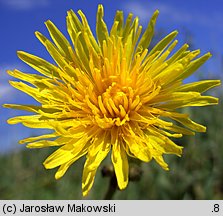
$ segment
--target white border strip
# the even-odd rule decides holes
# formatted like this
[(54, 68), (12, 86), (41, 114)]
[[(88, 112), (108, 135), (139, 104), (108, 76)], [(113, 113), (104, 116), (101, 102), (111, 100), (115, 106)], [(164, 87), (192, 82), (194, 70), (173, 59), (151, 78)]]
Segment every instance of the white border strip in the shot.
[(208, 201), (209, 200), (191, 201), (192, 200), (178, 201), (179, 200), (172, 201), (168, 200), (164, 201), (153, 200), (149, 201), (144, 200), (140, 201), (135, 201), (119, 200), (109, 201), (95, 200), (97, 201), (89, 200), (59, 200), (55, 201), (49, 200), (0, 200), (0, 215), (30, 216), (49, 215), (94, 215), (103, 215), (138, 216), (136, 215), (145, 216), (204, 216), (218, 216), (223, 215), (223, 201), (218, 200), (214, 200)]

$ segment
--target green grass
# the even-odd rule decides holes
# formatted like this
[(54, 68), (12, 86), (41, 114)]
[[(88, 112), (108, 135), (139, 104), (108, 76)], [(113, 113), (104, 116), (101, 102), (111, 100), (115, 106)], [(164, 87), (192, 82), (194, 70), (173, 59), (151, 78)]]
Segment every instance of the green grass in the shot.
[[(178, 143), (184, 146), (183, 156), (181, 158), (171, 155), (166, 155), (165, 158), (169, 165), (171, 171), (165, 171), (153, 161), (147, 164), (142, 164), (143, 174), (140, 182), (130, 182), (126, 190), (122, 191), (117, 191), (113, 199), (223, 199), (223, 149), (222, 140), (223, 134), (222, 113), (223, 115), (222, 105), (218, 106), (198, 108), (190, 110), (193, 119), (198, 122), (208, 127), (207, 133), (200, 133), (193, 137), (187, 137), (177, 140)], [(0, 199), (83, 199), (81, 193), (81, 178), (84, 161), (84, 158), (73, 164), (62, 179), (58, 181), (54, 179), (55, 170), (45, 170), (42, 164), (44, 160), (54, 149), (41, 149), (31, 150), (27, 149), (18, 152), (0, 156), (0, 171), (1, 175), (0, 180)], [(93, 188), (89, 195), (86, 199), (103, 199), (109, 183), (109, 179), (101, 176), (101, 166), (98, 171)], [(109, 158), (103, 163), (105, 164), (109, 163)]]

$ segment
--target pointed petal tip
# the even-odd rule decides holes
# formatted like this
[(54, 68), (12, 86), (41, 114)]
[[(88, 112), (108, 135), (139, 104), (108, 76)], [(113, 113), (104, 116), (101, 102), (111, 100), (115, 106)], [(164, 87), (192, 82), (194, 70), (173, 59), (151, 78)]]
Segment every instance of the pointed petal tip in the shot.
[(45, 160), (43, 163), (43, 165), (45, 169), (51, 169), (51, 168)]
[[(38, 39), (40, 42), (44, 44), (47, 39), (46, 38), (43, 34), (38, 31), (37, 32), (36, 30), (35, 35)], [(47, 25), (46, 24), (46, 26), (47, 26)]]
[(212, 56), (211, 52), (208, 52), (207, 54), (208, 56)]
[[(14, 81), (10, 80), (8, 81), (10, 85), (16, 88), (16, 87), (19, 82), (18, 81)], [(20, 83), (21, 83), (21, 82), (20, 81)]]
[(23, 51), (18, 50), (17, 52), (16, 52), (18, 57), (20, 58), (20, 54), (21, 55), (25, 52)]
[(49, 166), (49, 164), (47, 160), (47, 159), (42, 163), (45, 169), (51, 169), (56, 167), (53, 167)]
[(86, 187), (86, 185), (83, 181), (82, 183), (82, 193), (83, 197), (86, 197), (89, 193), (91, 189), (91, 187)]
[(86, 197), (88, 195), (89, 191), (85, 191), (87, 190), (83, 191), (82, 192), (83, 197)]
[(189, 45), (188, 44), (184, 44), (183, 47), (185, 47), (187, 50), (189, 47)]
[(11, 71), (13, 70), (6, 70), (6, 71), (9, 75), (13, 75), (15, 70)]
[(104, 12), (104, 8), (102, 4), (99, 4), (98, 7), (98, 13), (100, 13), (103, 18)]
[(177, 35), (179, 32), (176, 30), (175, 29), (172, 33), (172, 34)]
[(75, 12), (71, 9), (66, 12), (68, 13), (73, 13)]
[(80, 9), (76, 12), (80, 15), (83, 14), (82, 10)]
[(118, 186), (121, 191), (122, 190), (123, 190), (127, 187), (128, 183), (128, 178), (127, 180), (122, 182), (121, 184), (119, 181)]
[(51, 20), (47, 19), (49, 20), (47, 20), (43, 23), (47, 26), (49, 24), (53, 24)]
[(160, 13), (158, 9), (156, 9), (154, 13), (154, 14), (159, 15), (159, 13)]
[[(24, 144), (25, 143), (24, 140), (19, 140), (18, 144), (19, 143), (20, 144)], [(28, 148), (29, 148), (29, 144), (25, 146), (27, 147)]]
[(170, 170), (168, 164), (164, 163), (166, 164), (159, 164), (165, 171), (169, 171)]
[(203, 126), (199, 132), (206, 132), (207, 128), (206, 126)]
[(71, 9), (67, 11), (67, 18), (69, 18), (73, 13), (74, 15), (74, 11)]
[(42, 34), (38, 31), (34, 31), (36, 32), (34, 33), (37, 38), (38, 36), (38, 35)]
[(179, 145), (180, 148), (178, 153), (175, 154), (179, 157), (181, 157), (182, 156), (183, 150), (184, 147), (180, 146)]
[(7, 123), (13, 125), (11, 124), (15, 124), (19, 122), (15, 122), (14, 119), (10, 118), (12, 119), (8, 119), (7, 122)]
[(9, 108), (7, 106), (9, 105), (7, 104), (3, 104), (2, 107), (7, 108)]
[(208, 58), (212, 57), (212, 54), (209, 52), (208, 52), (202, 56), (206, 59), (210, 59)]
[(62, 175), (61, 175), (57, 172), (56, 171), (54, 178), (55, 176), (56, 181), (57, 180), (61, 179)]

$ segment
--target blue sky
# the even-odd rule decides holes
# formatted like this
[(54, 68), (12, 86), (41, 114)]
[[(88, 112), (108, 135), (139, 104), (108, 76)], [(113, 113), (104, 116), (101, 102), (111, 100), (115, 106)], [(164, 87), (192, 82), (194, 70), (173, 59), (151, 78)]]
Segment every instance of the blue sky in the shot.
[[(12, 69), (16, 68), (26, 72), (33, 71), (16, 57), (16, 50), (23, 50), (37, 55), (51, 61), (48, 54), (33, 34), (37, 30), (48, 36), (44, 23), (48, 19), (52, 20), (65, 35), (67, 36), (65, 19), (67, 10), (72, 9), (75, 11), (81, 9), (86, 15), (93, 30), (95, 27), (95, 16), (98, 4), (103, 3), (105, 11), (105, 20), (110, 28), (116, 10), (123, 10), (126, 16), (130, 11), (135, 15), (139, 16), (141, 24), (145, 27), (154, 10), (159, 9), (160, 13), (157, 24), (157, 30), (161, 30), (167, 33), (175, 29), (179, 30), (179, 43), (180, 45), (191, 37), (193, 38), (193, 49), (201, 48), (202, 54), (211, 50), (213, 57), (204, 67), (205, 74), (210, 78), (213, 73), (218, 77), (222, 77), (223, 59), (223, 0), (189, 0), (185, 1), (173, 0), (152, 0), (148, 1), (144, 0), (97, 0), (91, 1), (65, 0), (0, 0), (0, 100), (0, 104), (7, 103), (32, 103), (31, 99), (25, 95), (13, 89), (8, 83), (9, 78), (4, 70), (8, 69)], [(30, 130), (18, 125), (12, 126), (7, 125), (6, 119), (15, 115), (21, 114), (21, 112), (5, 109), (0, 107), (0, 153), (7, 149), (13, 149), (17, 147), (17, 141), (31, 134), (36, 135), (39, 133), (35, 130)]]

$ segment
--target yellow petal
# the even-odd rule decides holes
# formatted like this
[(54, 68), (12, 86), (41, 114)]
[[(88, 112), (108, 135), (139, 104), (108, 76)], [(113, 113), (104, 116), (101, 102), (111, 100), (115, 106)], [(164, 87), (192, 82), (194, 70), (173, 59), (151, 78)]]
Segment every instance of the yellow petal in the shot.
[(64, 144), (65, 143), (59, 143), (55, 141), (45, 140), (40, 140), (38, 141), (29, 143), (25, 146), (28, 148), (44, 148), (54, 146), (60, 146)]
[(115, 172), (117, 178), (117, 182), (120, 189), (122, 190), (126, 188), (128, 184), (128, 178), (129, 170), (128, 159), (125, 151), (123, 147), (118, 143), (112, 146), (112, 162), (114, 166)]
[(72, 50), (71, 46), (69, 42), (65, 37), (53, 23), (49, 20), (45, 22), (46, 25), (51, 37), (56, 45), (60, 51), (61, 54), (72, 62), (72, 58), (70, 54), (71, 49)]
[(29, 137), (25, 139), (19, 141), (21, 142), (18, 143), (22, 144), (36, 141), (42, 139), (54, 138), (58, 136), (58, 134), (54, 133), (50, 133), (52, 134), (46, 134), (38, 136), (33, 137)]
[(55, 179), (57, 179), (57, 180), (63, 177), (66, 172), (71, 165), (76, 161), (76, 157), (75, 159), (73, 159), (61, 165), (57, 171), (55, 175)]
[(41, 58), (38, 57), (22, 51), (18, 51), (17, 54), (20, 59), (32, 67), (39, 72), (48, 77), (59, 77), (58, 72), (58, 68), (54, 65)]
[(106, 42), (109, 36), (106, 24), (103, 19), (104, 13), (103, 7), (104, 6), (100, 5), (98, 7), (97, 17), (96, 30), (98, 40), (100, 45), (102, 46), (104, 40), (106, 40)]
[(157, 51), (162, 52), (171, 42), (176, 36), (179, 33), (176, 31), (174, 31), (172, 32), (165, 37), (159, 42), (158, 42), (150, 52), (149, 55), (151, 55), (157, 52)]
[(124, 136), (123, 138), (128, 146), (129, 149), (132, 154), (137, 158), (145, 162), (149, 162), (152, 158), (152, 157), (146, 144), (145, 144), (141, 141), (139, 137), (136, 137), (135, 139), (132, 137), (128, 137)]
[(99, 138), (96, 142), (92, 144), (92, 146), (89, 151), (87, 157), (84, 167), (82, 179), (82, 184), (83, 196), (86, 196), (90, 190), (93, 185), (96, 172), (101, 163), (107, 155), (109, 153), (111, 144), (106, 142), (103, 138), (101, 139)]
[(195, 133), (194, 132), (182, 127), (176, 125), (173, 125), (169, 126), (164, 126), (163, 128), (171, 131), (186, 135), (195, 135)]
[(210, 55), (212, 54), (208, 53), (199, 58), (191, 62), (186, 70), (182, 73), (178, 79), (184, 79), (191, 75), (192, 74), (202, 65), (212, 56)]
[(179, 122), (183, 125), (195, 131), (200, 132), (204, 132), (206, 131), (206, 127), (193, 121), (189, 118), (183, 118), (171, 116), (173, 117), (171, 118)]
[(13, 81), (9, 81), (10, 85), (11, 85), (15, 88), (29, 95), (39, 102), (41, 103), (47, 100), (45, 99), (47, 98), (41, 97), (42, 96), (38, 89), (36, 88), (31, 87), (28, 85), (22, 82)]
[(154, 30), (156, 22), (157, 17), (158, 17), (159, 12), (160, 11), (156, 10), (153, 15), (146, 29), (139, 42), (136, 52), (139, 52), (139, 50), (142, 52), (149, 47), (149, 46), (154, 34)]
[(181, 156), (183, 147), (177, 145), (167, 137), (164, 135), (163, 135), (161, 130), (153, 128), (149, 128), (148, 130), (149, 132), (146, 136), (147, 141), (146, 143), (151, 152), (152, 152), (152, 156), (156, 155), (169, 154), (174, 154), (178, 156)]
[(202, 93), (210, 89), (211, 88), (218, 86), (222, 83), (221, 82), (220, 80), (203, 80), (201, 81), (195, 82), (186, 84), (181, 86), (177, 89), (177, 91), (186, 92), (191, 91), (195, 91), (201, 93)]
[(200, 106), (213, 105), (218, 104), (218, 98), (217, 98), (210, 96), (201, 96), (200, 93), (196, 92), (175, 92), (168, 96), (163, 96), (161, 95), (154, 99), (151, 103), (154, 103), (163, 102), (159, 105), (156, 106), (160, 108), (174, 109), (191, 106)]
[[(60, 108), (56, 107), (58, 108), (54, 107), (56, 108), (44, 108), (41, 106), (30, 105), (26, 105), (10, 104), (4, 104), (4, 107), (7, 108), (15, 109), (19, 110), (23, 110), (31, 112), (39, 113), (40, 115), (40, 112), (45, 113), (57, 113), (58, 115), (58, 109)], [(57, 117), (58, 119), (58, 116)]]
[(69, 161), (61, 165), (57, 171), (55, 175), (55, 179), (59, 179), (63, 177), (63, 176), (71, 165), (81, 157), (85, 155), (87, 152), (87, 148), (84, 148), (78, 155)]
[[(46, 169), (51, 169), (61, 165), (68, 162), (69, 161), (76, 158), (80, 158), (82, 154), (80, 153), (86, 148), (86, 144), (88, 140), (88, 138), (84, 137), (76, 141), (77, 140), (73, 140), (73, 145), (71, 144), (67, 144), (57, 150), (48, 157), (43, 163)], [(68, 142), (72, 143), (72, 139)]]
[(41, 115), (31, 115), (27, 116), (19, 116), (8, 119), (7, 123), (12, 124), (22, 123), (24, 126), (32, 128), (40, 128), (53, 129), (53, 128), (49, 123), (48, 121), (40, 120)]
[(154, 158), (156, 161), (163, 169), (168, 171), (169, 170), (168, 165), (164, 160), (162, 156), (155, 156)]
[(19, 79), (30, 83), (36, 86), (40, 86), (41, 88), (41, 83), (45, 88), (48, 87), (49, 87), (46, 83), (50, 85), (52, 82), (52, 80), (47, 78), (46, 77), (34, 74), (30, 74), (21, 72), (22, 71), (16, 70), (12, 71), (8, 70), (7, 73), (12, 76)]
[(187, 44), (185, 44), (175, 53), (167, 60), (167, 64), (170, 65), (177, 61), (179, 58), (180, 60), (180, 58), (185, 52), (188, 48), (190, 46)]
[[(87, 33), (87, 39), (88, 41), (89, 39), (90, 44), (94, 49), (97, 52), (95, 53), (100, 53), (100, 49), (98, 44), (92, 32), (87, 20), (85, 15), (84, 14), (80, 9), (78, 12), (79, 16), (80, 15), (83, 25), (82, 31), (85, 31), (86, 32), (85, 36), (84, 34), (85, 37), (86, 35)], [(83, 38), (85, 38), (86, 45), (88, 49), (88, 45), (89, 45), (86, 40), (86, 37)]]

